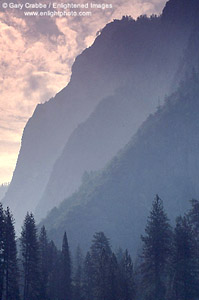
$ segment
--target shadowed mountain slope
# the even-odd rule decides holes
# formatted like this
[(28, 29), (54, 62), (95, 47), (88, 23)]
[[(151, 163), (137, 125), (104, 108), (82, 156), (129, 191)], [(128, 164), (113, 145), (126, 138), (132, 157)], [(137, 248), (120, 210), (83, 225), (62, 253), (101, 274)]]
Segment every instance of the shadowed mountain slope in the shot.
[(47, 228), (51, 238), (58, 242), (64, 230), (67, 230), (72, 247), (80, 243), (83, 248), (87, 248), (95, 231), (104, 231), (110, 238), (115, 248), (121, 245), (135, 254), (138, 247), (140, 235), (143, 231), (154, 195), (158, 193), (164, 201), (165, 208), (172, 220), (189, 206), (188, 200), (199, 197), (199, 188), (198, 184), (199, 172), (199, 87), (198, 75), (194, 74), (181, 84), (178, 90), (166, 99), (166, 103), (147, 119), (129, 143), (107, 166), (104, 170), (89, 177), (77, 192), (63, 202), (58, 208), (54, 208), (43, 222)]
[[(125, 17), (120, 21), (115, 21), (107, 25), (96, 39), (92, 47), (85, 50), (76, 60), (73, 66), (71, 80), (67, 87), (45, 104), (38, 105), (32, 117), (28, 122), (23, 133), (22, 144), (12, 181), (4, 199), (4, 203), (10, 206), (16, 219), (18, 228), (27, 210), (34, 212), (37, 205), (44, 208), (43, 214), (45, 213), (47, 204), (53, 205), (58, 203), (66, 196), (77, 188), (84, 170), (96, 169), (101, 167), (128, 140), (131, 130), (131, 136), (147, 115), (153, 111), (157, 105), (158, 99), (162, 99), (169, 90), (184, 54), (193, 24), (198, 5), (197, 0), (169, 0), (160, 18), (153, 17), (149, 19), (142, 17), (135, 21)], [(121, 111), (123, 116), (131, 110), (133, 122), (127, 121), (128, 127), (125, 134), (119, 126), (123, 126), (123, 121), (116, 123), (114, 117), (120, 115), (116, 109), (121, 110), (121, 104), (117, 105), (120, 99), (126, 98), (126, 94), (121, 94), (122, 90), (132, 94), (131, 107), (125, 103), (126, 110)], [(105, 157), (98, 159), (94, 151), (89, 149), (89, 143), (94, 141), (88, 136), (97, 123), (101, 133), (100, 138), (104, 148)], [(98, 112), (107, 110), (110, 120), (110, 140), (115, 135), (112, 129), (117, 125), (118, 134), (116, 143), (109, 142), (105, 125), (103, 128), (104, 118), (104, 112), (98, 117)], [(61, 191), (59, 179), (72, 175), (74, 184), (70, 188), (70, 183), (64, 182), (66, 189)], [(88, 143), (85, 152), (90, 154), (84, 158), (79, 150), (81, 138)], [(79, 165), (81, 171), (76, 172), (73, 165), (68, 165), (72, 151), (74, 154), (73, 158)], [(61, 160), (63, 168), (59, 170), (57, 176), (54, 172)], [(55, 185), (57, 190), (48, 190), (56, 176)], [(112, 103), (115, 109), (111, 108), (109, 99), (114, 99)], [(57, 199), (55, 204), (54, 191), (57, 193)], [(83, 125), (77, 128), (78, 124), (87, 121)], [(87, 125), (86, 133), (84, 137), (84, 129)], [(40, 205), (40, 199), (43, 194), (42, 200)], [(100, 102), (100, 107), (96, 107)]]
[(171, 88), (175, 88), (185, 71), (182, 72), (183, 57), (187, 42), (196, 19), (196, 1), (169, 1), (159, 18), (155, 17), (147, 18), (143, 16), (136, 21), (128, 18), (123, 18), (122, 21), (115, 21), (107, 26), (102, 32), (102, 37), (108, 34), (107, 32), (112, 31), (110, 42), (111, 55), (115, 56), (117, 52), (122, 53), (120, 60), (114, 60), (120, 73), (120, 67), (125, 68), (126, 72), (121, 80), (121, 88), (116, 89), (113, 95), (102, 100), (87, 120), (79, 125), (71, 135), (65, 146), (63, 151), (59, 158), (55, 163), (46, 188), (36, 210), (36, 215), (41, 217), (54, 206), (58, 205), (63, 199), (70, 195), (77, 189), (80, 184), (82, 175), (87, 171), (100, 169), (119, 149), (125, 145), (141, 124), (151, 112), (154, 112), (159, 100), (164, 98), (165, 94), (170, 92)]

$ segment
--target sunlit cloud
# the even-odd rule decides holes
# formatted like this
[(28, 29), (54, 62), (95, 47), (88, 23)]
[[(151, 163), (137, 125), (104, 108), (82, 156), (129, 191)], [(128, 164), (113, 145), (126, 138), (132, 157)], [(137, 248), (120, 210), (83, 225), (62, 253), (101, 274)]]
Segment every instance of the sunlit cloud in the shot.
[[(46, 101), (53, 96), (67, 84), (70, 78), (71, 72), (71, 66), (75, 58), (85, 47), (89, 47), (93, 42), (96, 36), (96, 32), (105, 26), (105, 24), (124, 15), (132, 15), (133, 19), (142, 14), (160, 13), (166, 1), (164, 0), (153, 0), (149, 1), (135, 0), (107, 0), (106, 4), (112, 4), (112, 9), (93, 9), (90, 17), (65, 17), (61, 18), (57, 17), (25, 17), (23, 10), (0, 9), (0, 183), (11, 180), (12, 173), (15, 166), (23, 129), (28, 119), (32, 114), (37, 104), (42, 103)], [(28, 2), (25, 0), (18, 0), (14, 3), (23, 3)], [(79, 0), (78, 3), (86, 3), (89, 1)], [(30, 0), (29, 3), (35, 3), (35, 0)], [(64, 1), (56, 0), (57, 4)], [(49, 3), (46, 0), (41, 3)]]

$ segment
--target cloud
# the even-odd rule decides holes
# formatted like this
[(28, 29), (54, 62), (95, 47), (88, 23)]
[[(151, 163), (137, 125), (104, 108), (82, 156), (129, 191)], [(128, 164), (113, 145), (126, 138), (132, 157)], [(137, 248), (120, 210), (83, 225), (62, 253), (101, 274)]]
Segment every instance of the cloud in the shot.
[[(15, 164), (20, 145), (21, 135), (26, 122), (33, 112), (35, 107), (38, 103), (46, 101), (64, 87), (68, 83), (71, 73), (71, 66), (76, 56), (86, 47), (90, 46), (94, 40), (97, 31), (115, 18), (120, 18), (124, 15), (131, 15), (135, 18), (141, 14), (146, 14), (159, 13), (166, 1), (160, 0), (153, 0), (149, 1), (139, 0), (106, 0), (106, 4), (112, 4), (113, 9), (92, 9), (92, 16), (82, 17), (28, 17), (24, 15), (24, 10), (14, 9), (9, 8), (5, 9), (0, 8), (0, 142), (4, 141), (0, 148), (0, 182), (9, 181), (11, 177)], [(15, 3), (25, 4), (27, 0), (16, 0)], [(73, 3), (88, 3), (88, 0), (78, 0)], [(50, 1), (43, 0), (43, 4), (48, 4)], [(28, 3), (35, 3), (35, 0), (29, 0)], [(63, 3), (63, 0), (57, 0), (56, 3)]]

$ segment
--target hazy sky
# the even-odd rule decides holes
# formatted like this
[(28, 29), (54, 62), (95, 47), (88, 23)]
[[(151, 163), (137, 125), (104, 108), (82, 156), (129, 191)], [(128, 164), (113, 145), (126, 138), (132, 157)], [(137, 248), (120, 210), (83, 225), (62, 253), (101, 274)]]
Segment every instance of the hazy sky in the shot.
[[(38, 1), (34, 0), (1, 0), (0, 7), (0, 116), (0, 184), (11, 180), (20, 147), (20, 143), (23, 129), (28, 119), (32, 114), (37, 103), (43, 103), (53, 96), (68, 83), (70, 76), (70, 72), (71, 66), (76, 56), (86, 47), (91, 45), (98, 30), (104, 27), (105, 24), (116, 18), (120, 18), (124, 15), (130, 15), (135, 18), (141, 14), (151, 15), (153, 13), (159, 14), (167, 0), (126, 0), (88, 1), (84, 0), (66, 1), (62, 0), (50, 1), (42, 0)], [(60, 17), (52, 16), (29, 16), (26, 14), (33, 11), (39, 13), (44, 11), (49, 14), (53, 12), (57, 13), (57, 9), (51, 6), (57, 6), (57, 4), (85, 4), (86, 8), (88, 3), (89, 8), (81, 9), (71, 9), (65, 10), (61, 7), (58, 12), (65, 13), (74, 12), (78, 14), (84, 12), (88, 13), (88, 16), (64, 16)], [(110, 7), (105, 9), (97, 8), (90, 8), (91, 3), (104, 3)], [(38, 9), (30, 9), (30, 4), (40, 3), (46, 4), (48, 8)]]

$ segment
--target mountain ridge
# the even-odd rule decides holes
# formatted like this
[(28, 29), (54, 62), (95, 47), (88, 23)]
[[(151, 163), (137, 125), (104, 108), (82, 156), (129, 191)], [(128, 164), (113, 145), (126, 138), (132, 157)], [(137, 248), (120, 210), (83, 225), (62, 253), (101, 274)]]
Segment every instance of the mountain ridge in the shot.
[[(116, 20), (105, 27), (95, 41), (92, 47), (85, 50), (76, 60), (72, 68), (71, 82), (66, 87), (47, 103), (38, 105), (32, 117), (28, 122), (23, 133), (22, 144), (11, 184), (3, 200), (5, 204), (10, 206), (16, 219), (18, 228), (27, 210), (34, 211), (37, 206), (50, 178), (54, 164), (61, 155), (67, 145), (67, 141), (78, 125), (83, 123), (95, 110), (99, 102), (115, 94), (119, 88), (133, 86), (129, 91), (133, 90), (138, 96), (134, 103), (138, 103), (141, 97), (146, 110), (149, 114), (155, 108), (158, 98), (162, 99), (169, 91), (172, 80), (187, 44), (193, 21), (192, 19), (187, 19), (196, 4), (195, 0), (187, 1), (169, 0), (170, 7), (176, 6), (177, 13), (180, 5), (187, 8), (182, 10), (176, 18), (176, 22), (169, 21), (172, 11), (167, 4), (164, 11), (165, 19), (161, 16), (148, 18), (141, 16), (137, 21), (125, 17), (120, 22)], [(150, 102), (145, 100), (152, 99), (154, 102), (151, 108)], [(141, 121), (146, 117), (140, 115)], [(148, 46), (151, 51), (146, 51)], [(164, 25), (159, 26), (160, 22)], [(77, 150), (78, 142), (75, 147)]]
[[(189, 200), (199, 197), (199, 189), (197, 184), (199, 160), (197, 150), (199, 145), (198, 134), (199, 125), (197, 113), (199, 106), (199, 82), (198, 78), (187, 79), (176, 92), (166, 99), (167, 103), (147, 119), (129, 143), (109, 164), (102, 172), (82, 186), (79, 191), (63, 202), (59, 208), (54, 209), (42, 223), (48, 229), (50, 237), (56, 241), (64, 229), (68, 231), (72, 247), (76, 247), (79, 242), (84, 250), (89, 243), (94, 231), (103, 230), (111, 239), (116, 248), (122, 244), (135, 254), (139, 245), (139, 238), (144, 228), (153, 197), (158, 193), (164, 201), (165, 208), (173, 220), (187, 209)], [(75, 206), (67, 207), (69, 199)]]
[[(182, 18), (177, 25), (167, 21), (170, 9), (166, 6), (161, 16), (148, 18), (142, 16), (136, 21), (128, 17), (124, 17), (120, 22), (116, 20), (108, 25), (102, 30), (102, 34), (110, 35), (111, 30), (115, 32), (112, 37), (107, 39), (111, 46), (119, 47), (121, 53), (127, 53), (122, 50), (125, 46), (132, 51), (130, 63), (128, 60), (129, 56), (125, 56), (119, 61), (120, 65), (127, 65), (127, 74), (125, 78), (126, 82), (123, 88), (123, 95), (117, 89), (113, 95), (116, 100), (112, 107), (109, 107), (110, 97), (101, 101), (87, 120), (79, 125), (71, 135), (63, 150), (59, 158), (55, 163), (47, 185), (42, 197), (36, 209), (36, 214), (42, 216), (48, 210), (54, 206), (58, 205), (61, 201), (75, 191), (81, 183), (81, 177), (85, 171), (97, 170), (107, 162), (128, 140), (147, 116), (147, 114), (153, 112), (158, 103), (158, 99), (162, 99), (165, 94), (169, 92), (169, 85), (172, 85), (172, 78), (175, 77), (175, 71), (170, 67), (178, 64), (181, 59), (179, 55), (183, 55), (183, 51), (178, 49), (185, 47), (185, 36), (189, 37), (188, 30), (189, 26), (193, 26), (193, 19), (187, 27), (187, 20), (188, 12), (185, 10)], [(100, 116), (100, 106), (104, 105), (103, 114), (108, 116), (109, 120), (114, 120), (116, 113), (117, 100), (121, 106), (118, 109), (118, 122), (109, 122), (103, 132), (103, 128), (107, 122), (103, 116), (101, 116), (101, 124), (97, 126), (98, 113)], [(99, 134), (100, 144), (92, 132), (93, 128), (96, 128), (96, 134)], [(121, 105), (128, 97), (129, 104), (126, 109)], [(177, 85), (179, 78), (182, 74), (174, 80), (173, 89)], [(114, 125), (117, 130), (117, 144), (115, 141)], [(124, 126), (119, 120), (123, 113)], [(186, 28), (186, 34), (179, 25)], [(126, 138), (125, 131), (121, 127), (126, 126)], [(95, 117), (92, 123), (91, 120), (94, 114)], [(106, 137), (109, 130), (109, 138)], [(133, 73), (132, 68), (137, 71)], [(170, 54), (168, 59), (167, 51)], [(132, 78), (131, 82), (127, 77)], [(128, 94), (131, 94), (131, 100)], [(113, 126), (112, 131), (109, 129)], [(193, 6), (189, 9), (193, 10)], [(117, 53), (117, 49), (113, 54)], [(84, 127), (86, 127), (86, 135)], [(111, 150), (111, 142), (113, 146)]]

